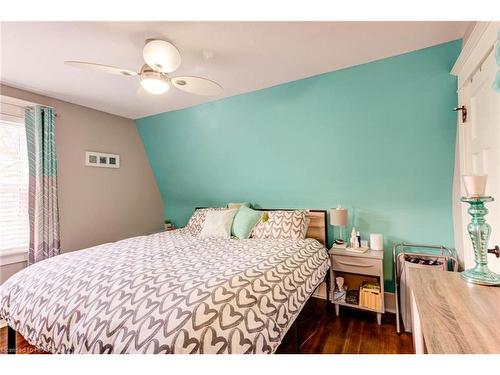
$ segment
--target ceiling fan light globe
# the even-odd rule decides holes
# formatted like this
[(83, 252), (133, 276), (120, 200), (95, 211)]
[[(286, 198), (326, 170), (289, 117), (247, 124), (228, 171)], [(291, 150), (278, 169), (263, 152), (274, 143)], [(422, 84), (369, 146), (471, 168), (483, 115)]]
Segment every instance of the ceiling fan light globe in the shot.
[(175, 46), (168, 42), (161, 40), (151, 40), (146, 43), (143, 50), (143, 56), (146, 63), (152, 68), (158, 71), (168, 73), (175, 71), (180, 66), (181, 60), (179, 52)]
[(148, 92), (155, 95), (160, 95), (168, 91), (170, 85), (168, 81), (162, 77), (160, 73), (154, 72), (150, 72), (148, 73), (143, 73), (141, 76), (141, 86)]

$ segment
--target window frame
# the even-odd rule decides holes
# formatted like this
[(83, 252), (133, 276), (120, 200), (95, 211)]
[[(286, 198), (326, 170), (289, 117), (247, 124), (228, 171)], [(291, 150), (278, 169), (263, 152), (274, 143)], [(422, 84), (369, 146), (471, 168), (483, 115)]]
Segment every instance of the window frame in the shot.
[[(4, 102), (5, 96), (0, 96), (1, 100), (2, 107), (0, 115), (0, 121), (19, 123), (25, 125), (24, 118), (24, 107), (26, 102), (21, 103), (24, 105), (19, 105), (16, 103), (11, 103), (11, 100)], [(26, 262), (28, 258), (29, 245), (28, 243), (28, 247), (17, 247), (0, 250), (0, 267), (8, 265), (17, 263)]]

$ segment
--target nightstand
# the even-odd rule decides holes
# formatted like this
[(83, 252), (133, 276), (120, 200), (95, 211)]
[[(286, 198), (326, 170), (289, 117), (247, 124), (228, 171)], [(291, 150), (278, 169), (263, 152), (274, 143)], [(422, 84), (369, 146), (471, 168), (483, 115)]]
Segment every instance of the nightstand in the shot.
[[(383, 251), (369, 250), (364, 253), (357, 253), (348, 251), (344, 249), (332, 248), (329, 253), (331, 264), (330, 272), (331, 294), (329, 297), (330, 301), (335, 305), (335, 312), (338, 317), (340, 306), (344, 306), (374, 312), (377, 314), (377, 323), (381, 325), (381, 315), (385, 312), (384, 303), (384, 288), (383, 265)], [(333, 294), (336, 287), (335, 278), (339, 276), (344, 277), (347, 285), (352, 289), (359, 288), (362, 281), (378, 281), (380, 288), (380, 309), (374, 309), (341, 301), (334, 301)]]

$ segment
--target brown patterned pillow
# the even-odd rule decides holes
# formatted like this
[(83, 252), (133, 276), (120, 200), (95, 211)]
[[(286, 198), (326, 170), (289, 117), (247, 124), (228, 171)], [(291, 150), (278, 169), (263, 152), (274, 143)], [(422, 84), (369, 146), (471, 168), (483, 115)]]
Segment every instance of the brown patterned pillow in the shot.
[(304, 239), (307, 232), (309, 221), (307, 217), (306, 218), (307, 211), (303, 210), (296, 210), (292, 211), (268, 211), (268, 220), (257, 223), (252, 232), (252, 238), (261, 239)]
[(194, 236), (198, 236), (202, 229), (204, 224), (207, 212), (213, 210), (226, 210), (229, 208), (204, 208), (202, 209), (196, 209), (195, 211), (189, 220), (185, 228)]

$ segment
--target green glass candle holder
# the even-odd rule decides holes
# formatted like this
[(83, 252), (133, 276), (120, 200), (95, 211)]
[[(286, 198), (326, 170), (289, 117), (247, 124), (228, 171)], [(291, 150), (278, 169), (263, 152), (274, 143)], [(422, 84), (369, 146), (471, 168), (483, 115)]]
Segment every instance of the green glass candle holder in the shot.
[(470, 204), (468, 211), (472, 218), (467, 228), (472, 241), (475, 259), (475, 267), (462, 272), (460, 276), (464, 280), (470, 283), (485, 285), (500, 285), (500, 276), (489, 269), (487, 265), (488, 245), (491, 229), (490, 225), (486, 223), (485, 218), (488, 212), (484, 204), (488, 202), (494, 201), (494, 197), (489, 196), (485, 197), (462, 197), (461, 201)]

